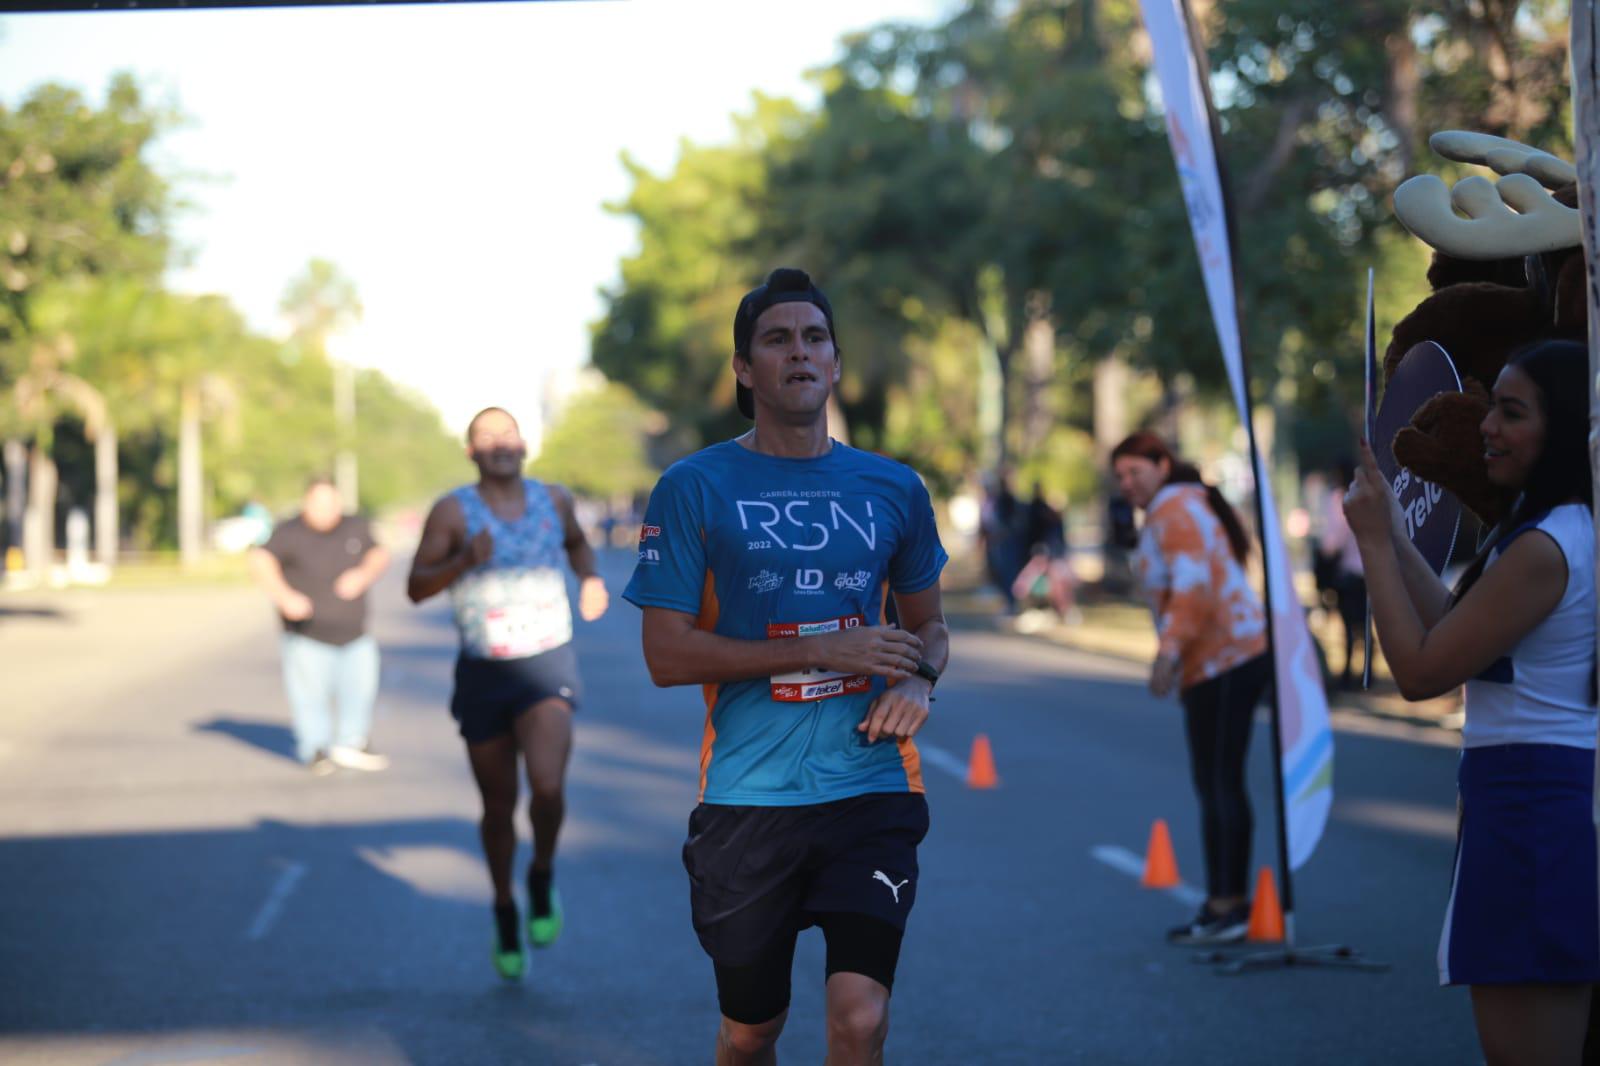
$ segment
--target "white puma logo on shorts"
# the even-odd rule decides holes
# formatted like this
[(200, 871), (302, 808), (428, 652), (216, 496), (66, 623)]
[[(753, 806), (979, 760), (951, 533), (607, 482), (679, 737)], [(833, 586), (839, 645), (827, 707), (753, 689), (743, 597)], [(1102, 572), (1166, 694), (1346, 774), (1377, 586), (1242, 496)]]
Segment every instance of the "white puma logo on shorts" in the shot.
[(904, 879), (898, 885), (891, 881), (889, 877), (880, 870), (875, 870), (873, 876), (874, 880), (880, 881), (890, 888), (894, 896), (895, 903), (898, 903), (898, 893), (901, 887), (908, 883), (910, 879)]

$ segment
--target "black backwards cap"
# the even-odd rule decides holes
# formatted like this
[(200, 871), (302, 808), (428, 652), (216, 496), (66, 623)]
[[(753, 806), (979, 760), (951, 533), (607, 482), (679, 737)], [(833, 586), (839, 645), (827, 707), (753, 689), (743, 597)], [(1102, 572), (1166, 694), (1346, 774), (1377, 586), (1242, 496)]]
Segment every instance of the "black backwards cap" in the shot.
[[(743, 297), (736, 312), (733, 329), (735, 353), (747, 357), (755, 325), (761, 314), (773, 306), (789, 302), (809, 302), (823, 311), (832, 338), (837, 342), (831, 306), (823, 292), (816, 286), (805, 271), (794, 268), (777, 268), (769, 274), (764, 284), (752, 290)], [(740, 384), (735, 387), (739, 411), (747, 418), (754, 418), (753, 398), (749, 389)]]

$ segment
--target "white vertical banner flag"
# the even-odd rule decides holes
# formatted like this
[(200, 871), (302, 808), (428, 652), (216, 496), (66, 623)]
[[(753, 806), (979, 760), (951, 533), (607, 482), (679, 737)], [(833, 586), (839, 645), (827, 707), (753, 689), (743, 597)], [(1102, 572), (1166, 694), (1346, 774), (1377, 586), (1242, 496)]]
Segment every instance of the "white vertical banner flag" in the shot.
[[(1333, 743), (1319, 661), (1296, 593), (1264, 457), (1256, 454), (1254, 474), (1264, 520), (1261, 532), (1271, 586), (1267, 590), (1269, 623), (1274, 641), (1283, 791), (1282, 801), (1290, 869), (1299, 868), (1316, 848), (1331, 808)], [(1232, 392), (1242, 422), (1251, 418), (1243, 364), (1226, 209), (1199, 62), (1191, 47), (1181, 0), (1140, 0), (1164, 104), (1169, 135), (1203, 274), (1204, 282)]]

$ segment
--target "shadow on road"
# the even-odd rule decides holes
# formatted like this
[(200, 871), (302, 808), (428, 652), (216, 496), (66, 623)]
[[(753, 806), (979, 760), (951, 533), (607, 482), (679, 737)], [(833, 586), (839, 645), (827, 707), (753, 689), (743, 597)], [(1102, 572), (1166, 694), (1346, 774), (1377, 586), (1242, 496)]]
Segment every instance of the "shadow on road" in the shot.
[(40, 619), (61, 622), (67, 622), (71, 620), (70, 615), (56, 608), (50, 607), (20, 606), (12, 606), (0, 605), (0, 623), (10, 620), (29, 619), (36, 620)]
[[(578, 921), (552, 952), (537, 954), (532, 975), (519, 986), (503, 983), (490, 971), (488, 897), (474, 820), (441, 817), (319, 825), (264, 819), (240, 828), (0, 840), (0, 860), (15, 898), (42, 901), (38, 911), (0, 913), (0, 974), (25, 978), (26, 994), (0, 996), (0, 1060), (16, 1037), (63, 1052), (97, 1040), (146, 1049), (138, 1061), (181, 1061), (195, 1040), (223, 1041), (239, 1052), (273, 1051), (295, 1062), (604, 1062), (653, 1066), (681, 1060), (681, 1050), (661, 1053), (653, 1031), (684, 1015), (701, 1019), (694, 1036), (706, 1028), (708, 975), (697, 963), (679, 895), (660, 901), (626, 875), (646, 865), (675, 865), (670, 849), (658, 863), (627, 844), (598, 847), (566, 881)], [(600, 1023), (643, 1001), (656, 1009), (633, 1021)], [(116, 890), (107, 892), (108, 871), (116, 871)]]
[(292, 731), (287, 726), (259, 721), (253, 721), (223, 716), (223, 712), (218, 712), (219, 716), (210, 721), (192, 726), (195, 732), (221, 734), (258, 749), (295, 762), (295, 751)]

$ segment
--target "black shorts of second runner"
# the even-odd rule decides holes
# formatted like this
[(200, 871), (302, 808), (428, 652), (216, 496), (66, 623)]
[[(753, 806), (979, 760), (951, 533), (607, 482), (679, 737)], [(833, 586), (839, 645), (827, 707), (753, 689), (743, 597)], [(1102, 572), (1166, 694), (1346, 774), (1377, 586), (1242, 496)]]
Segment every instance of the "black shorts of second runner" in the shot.
[(699, 805), (691, 815), (682, 857), (690, 878), (693, 922), (703, 948), (719, 967), (742, 967), (758, 961), (778, 938), (818, 923), (819, 914), (850, 913), (877, 920), (902, 933), (915, 900), (918, 867), (916, 850), (929, 828), (927, 800), (921, 793), (875, 793), (817, 805), (782, 807)]
[(512, 733), (515, 719), (536, 704), (548, 699), (560, 698), (576, 709), (582, 696), (575, 651), (570, 643), (535, 656), (498, 660), (459, 656), (455, 668), (455, 684), (450, 711), (459, 724), (461, 737), (470, 745)]

